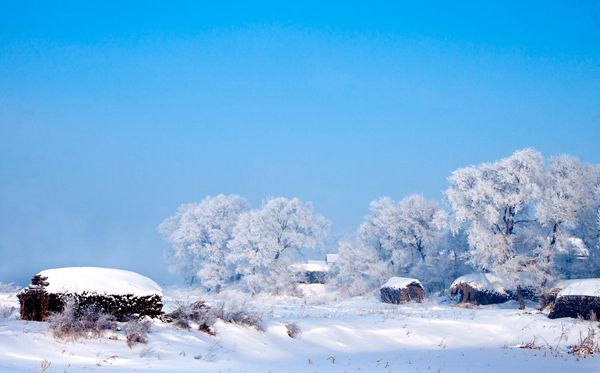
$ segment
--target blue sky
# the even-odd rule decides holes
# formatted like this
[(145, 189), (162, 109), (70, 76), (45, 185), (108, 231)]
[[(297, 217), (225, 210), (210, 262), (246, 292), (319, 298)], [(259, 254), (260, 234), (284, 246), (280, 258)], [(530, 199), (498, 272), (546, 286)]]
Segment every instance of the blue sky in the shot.
[(427, 5), (399, 2), (304, 2), (294, 5), (265, 2), (62, 2), (58, 4), (25, 1), (0, 3), (0, 281), (24, 282), (35, 272), (48, 267), (72, 265), (102, 265), (136, 270), (168, 283), (177, 279), (167, 273), (162, 254), (166, 248), (155, 227), (183, 202), (196, 201), (209, 194), (236, 193), (259, 205), (263, 198), (282, 195), (312, 201), (316, 209), (332, 221), (335, 235), (351, 231), (360, 223), (372, 199), (385, 195), (398, 199), (416, 192), (440, 201), (450, 172), (458, 167), (493, 160), (524, 147), (535, 147), (547, 156), (570, 153), (587, 162), (600, 163), (600, 5), (596, 2), (431, 2)]

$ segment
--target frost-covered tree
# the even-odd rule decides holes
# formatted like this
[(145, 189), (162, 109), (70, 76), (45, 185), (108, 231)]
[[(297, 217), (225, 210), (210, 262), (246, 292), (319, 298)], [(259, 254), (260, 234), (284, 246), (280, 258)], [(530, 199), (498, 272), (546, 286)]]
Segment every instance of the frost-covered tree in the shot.
[(364, 245), (360, 240), (345, 238), (339, 242), (338, 251), (339, 256), (336, 264), (337, 266), (336, 282), (338, 287), (350, 295), (358, 295), (379, 287), (394, 274), (390, 265), (382, 260), (373, 246)]
[(517, 290), (520, 289), (520, 273), (529, 262), (525, 258), (531, 255), (532, 246), (528, 245), (528, 224), (533, 222), (532, 206), (542, 193), (544, 169), (543, 160), (540, 153), (532, 149), (524, 149), (496, 162), (462, 168), (453, 172), (449, 179), (450, 187), (445, 193), (452, 207), (454, 217), (466, 231), (470, 248), (470, 263), (477, 268), (486, 271), (503, 272), (513, 277), (517, 284)]
[(531, 149), (527, 149), (516, 152), (511, 156), (494, 163), (485, 163), (478, 166), (472, 166), (459, 169), (453, 172), (449, 179), (451, 186), (445, 193), (452, 207), (454, 216), (461, 226), (466, 229), (471, 250), (470, 257), (472, 264), (484, 270), (493, 270), (502, 265), (516, 254), (514, 242), (516, 230), (520, 225), (532, 222), (531, 207), (541, 194), (543, 177), (543, 162), (541, 154)]
[(329, 222), (321, 216), (314, 213), (311, 204), (302, 202), (297, 198), (290, 199), (280, 197), (270, 199), (264, 203), (261, 209), (248, 211), (241, 215), (233, 231), (233, 238), (228, 245), (230, 249), (228, 260), (234, 265), (236, 273), (241, 279), (241, 281), (251, 292), (256, 293), (263, 291), (278, 292), (285, 290), (291, 284), (292, 278), (288, 268), (292, 254), (306, 248), (312, 248), (320, 244), (329, 226)]
[[(585, 243), (575, 230), (588, 215), (589, 221), (598, 203), (596, 190), (598, 183), (598, 174), (595, 167), (580, 163), (576, 158), (569, 156), (561, 156), (552, 159), (546, 172), (543, 192), (536, 209), (536, 214), (540, 223), (545, 229), (546, 242), (542, 245), (540, 252), (543, 257), (541, 263), (547, 267), (546, 271), (550, 272), (554, 269), (563, 272), (571, 272), (574, 268), (570, 268), (574, 257), (589, 254)], [(588, 220), (584, 226), (592, 226)]]
[(217, 291), (233, 277), (232, 266), (226, 262), (226, 254), (228, 250), (228, 243), (232, 237), (232, 232), (241, 214), (249, 210), (249, 203), (244, 199), (236, 195), (225, 195), (221, 194), (216, 196), (208, 196), (198, 203), (190, 203), (181, 205), (175, 214), (162, 222), (159, 226), (159, 230), (171, 246), (168, 255), (172, 270), (182, 275), (188, 284), (198, 283), (207, 290)]
[(416, 266), (425, 262), (426, 258), (440, 237), (442, 230), (446, 223), (447, 215), (435, 202), (429, 201), (418, 195), (412, 195), (397, 203), (385, 196), (370, 203), (370, 213), (359, 228), (359, 235), (362, 245), (373, 247), (381, 260), (390, 264), (397, 274), (408, 274)]

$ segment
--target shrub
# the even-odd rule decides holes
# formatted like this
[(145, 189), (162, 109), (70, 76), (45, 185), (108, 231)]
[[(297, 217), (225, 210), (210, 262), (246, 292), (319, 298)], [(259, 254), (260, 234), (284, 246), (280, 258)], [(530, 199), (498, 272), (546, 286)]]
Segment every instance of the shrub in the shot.
[(54, 337), (61, 339), (66, 339), (75, 340), (81, 338), (93, 338), (98, 337), (106, 330), (112, 330), (116, 329), (116, 325), (115, 318), (111, 315), (106, 314), (100, 311), (95, 307), (91, 305), (83, 308), (79, 308), (76, 301), (71, 298), (66, 298), (64, 304), (63, 310), (53, 314), (47, 319), (53, 332)]
[(191, 328), (190, 323), (193, 322), (198, 324), (199, 330), (214, 335), (213, 326), (217, 318), (217, 315), (215, 310), (202, 301), (191, 303), (184, 303), (182, 302), (178, 303), (176, 309), (169, 314), (168, 315), (176, 326), (187, 329)]
[(262, 324), (263, 318), (263, 314), (252, 310), (247, 310), (243, 309), (241, 305), (230, 305), (228, 309), (222, 306), (218, 313), (219, 318), (226, 322), (246, 326), (253, 327), (259, 330), (263, 330), (263, 326)]
[(296, 323), (288, 323), (290, 324), (285, 324), (286, 330), (287, 328), (287, 333), (290, 338), (296, 338), (300, 335), (301, 331), (299, 327)]
[(125, 329), (127, 344), (131, 349), (133, 345), (138, 343), (145, 344), (148, 342), (148, 335), (150, 328), (152, 324), (150, 320), (145, 319), (145, 320), (134, 319), (127, 322), (125, 326)]
[(595, 333), (594, 328), (590, 327), (586, 336), (584, 337), (581, 333), (579, 343), (570, 347), (569, 353), (581, 356), (593, 355), (595, 353), (600, 353), (600, 346), (595, 340)]

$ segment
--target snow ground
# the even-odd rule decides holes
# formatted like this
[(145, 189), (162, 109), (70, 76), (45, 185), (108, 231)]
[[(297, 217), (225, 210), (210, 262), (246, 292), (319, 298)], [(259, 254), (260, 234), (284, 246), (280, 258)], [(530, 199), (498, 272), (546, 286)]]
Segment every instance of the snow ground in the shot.
[[(155, 320), (147, 344), (128, 348), (122, 334), (111, 332), (105, 338), (70, 342), (55, 340), (46, 323), (17, 320), (17, 315), (0, 320), (0, 372), (39, 372), (43, 361), (51, 363), (46, 372), (266, 372), (478, 372), (482, 371), (517, 372), (600, 372), (600, 357), (577, 358), (565, 351), (592, 327), (599, 332), (597, 322), (568, 319), (551, 320), (533, 308), (518, 311), (514, 302), (499, 306), (464, 308), (431, 300), (421, 304), (393, 305), (380, 303), (375, 296), (338, 300), (334, 294), (323, 294), (322, 287), (308, 286), (309, 297), (260, 297), (252, 299), (238, 293), (230, 293), (206, 298), (213, 304), (233, 299), (244, 307), (265, 314), (263, 331), (221, 322), (216, 323), (217, 336), (213, 336), (194, 330), (182, 330)], [(198, 291), (173, 288), (164, 290), (167, 311), (179, 301), (192, 301), (203, 295)], [(19, 306), (14, 293), (0, 293), (0, 306)], [(289, 338), (286, 327), (287, 323), (295, 323), (301, 331), (296, 339)], [(522, 349), (517, 346), (531, 341), (542, 349)]]

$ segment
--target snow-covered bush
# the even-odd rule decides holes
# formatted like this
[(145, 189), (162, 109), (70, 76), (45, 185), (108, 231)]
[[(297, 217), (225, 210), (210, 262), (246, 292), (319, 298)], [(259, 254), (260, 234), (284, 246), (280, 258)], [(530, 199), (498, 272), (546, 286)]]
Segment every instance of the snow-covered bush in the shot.
[(191, 322), (198, 324), (198, 329), (210, 334), (214, 334), (213, 326), (217, 318), (217, 311), (202, 301), (192, 303), (178, 302), (176, 308), (167, 315), (173, 322), (175, 326), (186, 329), (191, 329)]
[(139, 343), (144, 344), (148, 343), (148, 334), (150, 330), (152, 324), (150, 320), (145, 319), (141, 320), (137, 319), (132, 319), (126, 323), (124, 330), (126, 335), (127, 344), (130, 348)]
[(222, 305), (217, 311), (217, 316), (222, 320), (229, 323), (232, 323), (244, 326), (252, 327), (258, 330), (263, 330), (263, 321), (264, 315), (261, 313), (247, 308), (247, 305), (233, 303), (226, 306)]
[(301, 331), (300, 327), (295, 323), (291, 322), (293, 323), (289, 323), (285, 324), (288, 336), (295, 339), (296, 338), (300, 335)]
[(49, 316), (48, 321), (54, 337), (61, 339), (74, 340), (81, 338), (95, 338), (101, 336), (104, 331), (116, 329), (116, 324), (114, 316), (101, 312), (95, 306), (78, 307), (77, 302), (72, 298), (66, 298), (64, 301), (64, 306), (62, 311), (53, 314)]

